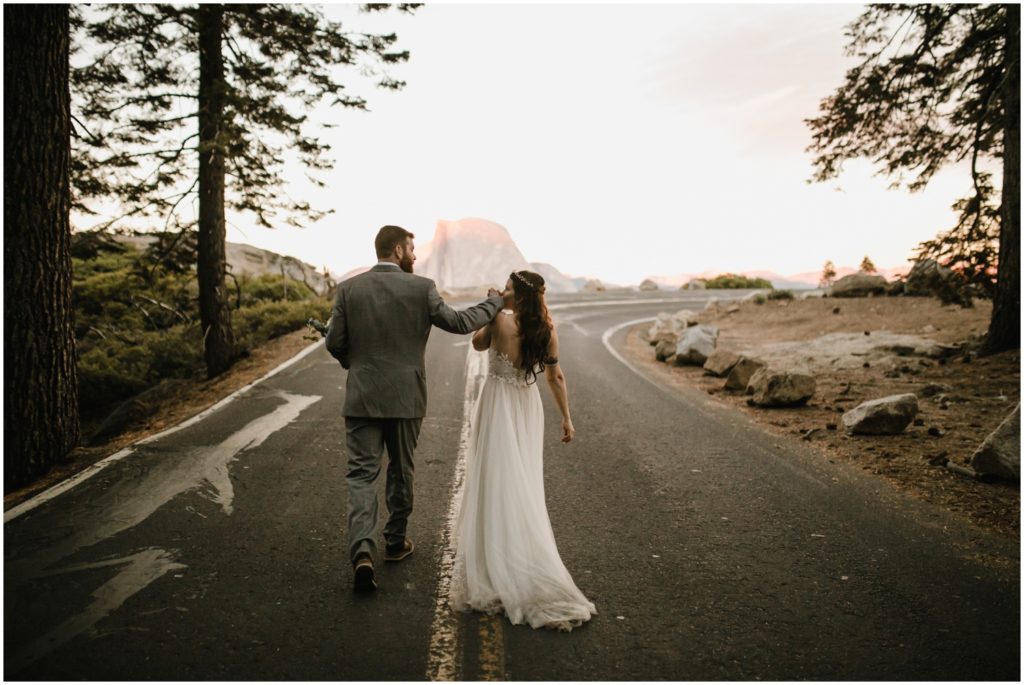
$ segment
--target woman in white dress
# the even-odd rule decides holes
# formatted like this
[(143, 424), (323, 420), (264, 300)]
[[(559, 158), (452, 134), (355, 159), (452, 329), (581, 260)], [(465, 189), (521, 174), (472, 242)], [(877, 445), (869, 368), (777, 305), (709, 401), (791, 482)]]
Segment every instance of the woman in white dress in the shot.
[(456, 550), (453, 572), (452, 607), (463, 611), (504, 612), (512, 623), (569, 631), (590, 619), (597, 609), (577, 588), (559, 556), (545, 503), (543, 472), (543, 408), (536, 382), (539, 374), (544, 374), (562, 416), (562, 442), (569, 443), (575, 434), (570, 416), (565, 378), (558, 363), (558, 339), (544, 300), (544, 278), (527, 270), (512, 273), (504, 292), (506, 309), (472, 337), (475, 350), (488, 350), (488, 373), (475, 407), (466, 466), (465, 483), (455, 532)]

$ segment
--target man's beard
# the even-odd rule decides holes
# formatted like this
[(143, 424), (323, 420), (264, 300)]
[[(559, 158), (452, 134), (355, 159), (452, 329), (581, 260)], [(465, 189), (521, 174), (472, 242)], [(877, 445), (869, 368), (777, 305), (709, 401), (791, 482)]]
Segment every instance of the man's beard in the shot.
[(410, 255), (405, 255), (400, 259), (399, 264), (400, 268), (405, 272), (411, 274), (414, 272), (413, 267), (413, 260)]

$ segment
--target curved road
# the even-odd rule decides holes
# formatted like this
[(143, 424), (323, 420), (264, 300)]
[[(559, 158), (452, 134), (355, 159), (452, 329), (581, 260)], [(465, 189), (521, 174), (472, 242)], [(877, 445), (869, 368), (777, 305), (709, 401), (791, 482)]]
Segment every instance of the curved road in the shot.
[(570, 446), (558, 442), (556, 409), (543, 387), (548, 426), (545, 457), (547, 501), (560, 552), (580, 588), (596, 603), (599, 613), (587, 626), (568, 634), (532, 630), (494, 617), (450, 614), (442, 608), (449, 548), (447, 533), (467, 403), (479, 384), (480, 365), (463, 338), (434, 331), (427, 351), (430, 405), (417, 452), (416, 508), (409, 527), (418, 551), (404, 563), (379, 568), (380, 591), (369, 597), (353, 595), (344, 539), (343, 371), (321, 346), (200, 420), (144, 445), (58, 496), (5, 513), (5, 679), (34, 680), (422, 680), (428, 678), (542, 680), (747, 680), (751, 679), (926, 680), (1020, 680), (1019, 541), (982, 533), (844, 464), (832, 464), (804, 446), (786, 444), (698, 392), (667, 387), (617, 356), (630, 322), (683, 308), (702, 309), (706, 294), (641, 294), (553, 299), (578, 437)]

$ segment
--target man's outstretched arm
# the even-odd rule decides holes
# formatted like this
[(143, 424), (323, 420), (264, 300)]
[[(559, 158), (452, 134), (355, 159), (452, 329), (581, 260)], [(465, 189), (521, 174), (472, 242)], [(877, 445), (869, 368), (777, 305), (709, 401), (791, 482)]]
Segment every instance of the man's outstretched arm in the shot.
[(490, 322), (501, 308), (504, 299), (499, 295), (494, 295), (476, 305), (463, 310), (455, 310), (446, 304), (436, 289), (436, 285), (432, 283), (428, 297), (428, 302), (431, 323), (441, 329), (451, 333), (466, 334), (476, 330)]

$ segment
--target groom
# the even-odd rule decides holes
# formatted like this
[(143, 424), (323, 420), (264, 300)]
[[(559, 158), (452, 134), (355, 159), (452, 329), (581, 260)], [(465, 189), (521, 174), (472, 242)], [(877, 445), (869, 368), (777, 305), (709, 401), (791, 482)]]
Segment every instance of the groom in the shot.
[(432, 325), (456, 334), (467, 334), (492, 321), (504, 302), (496, 290), (489, 291), (487, 300), (460, 312), (445, 304), (431, 279), (413, 275), (414, 235), (399, 226), (382, 226), (375, 241), (378, 263), (372, 269), (339, 284), (326, 341), (327, 350), (348, 370), (344, 411), (346, 425), (349, 553), (354, 569), (354, 591), (361, 592), (376, 590), (375, 569), (378, 504), (376, 484), (386, 446), (388, 454), (386, 498), (389, 517), (384, 529), (385, 546), (384, 561), (400, 561), (413, 553), (413, 541), (405, 535), (413, 504), (413, 455), (426, 407), (425, 349)]

